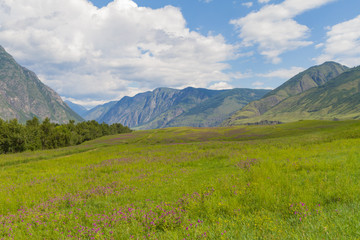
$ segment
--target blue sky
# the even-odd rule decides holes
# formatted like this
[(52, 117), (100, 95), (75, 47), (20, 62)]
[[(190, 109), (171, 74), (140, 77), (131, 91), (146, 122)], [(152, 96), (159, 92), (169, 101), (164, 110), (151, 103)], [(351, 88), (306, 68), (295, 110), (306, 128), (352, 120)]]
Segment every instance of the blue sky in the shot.
[(253, 88), (275, 88), (302, 70), (325, 61), (336, 61), (351, 67), (360, 65), (360, 2), (356, 0), (158, 0), (66, 0), (60, 1), (50, 0), (45, 3), (39, 3), (35, 0), (0, 0), (0, 44), (23, 65), (36, 72), (42, 81), (57, 91), (63, 98), (89, 107), (159, 87), (183, 88), (189, 86), (219, 89), (238, 87)]

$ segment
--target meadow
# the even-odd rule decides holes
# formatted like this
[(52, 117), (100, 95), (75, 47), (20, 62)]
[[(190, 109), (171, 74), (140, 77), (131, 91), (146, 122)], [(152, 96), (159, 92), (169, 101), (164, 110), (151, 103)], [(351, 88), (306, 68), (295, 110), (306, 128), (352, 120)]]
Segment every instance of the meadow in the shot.
[(141, 131), (104, 137), (67, 148), (0, 155), (0, 239), (360, 239), (360, 121), (300, 121), (292, 123), (270, 126), (240, 126), (221, 128), (175, 128)]

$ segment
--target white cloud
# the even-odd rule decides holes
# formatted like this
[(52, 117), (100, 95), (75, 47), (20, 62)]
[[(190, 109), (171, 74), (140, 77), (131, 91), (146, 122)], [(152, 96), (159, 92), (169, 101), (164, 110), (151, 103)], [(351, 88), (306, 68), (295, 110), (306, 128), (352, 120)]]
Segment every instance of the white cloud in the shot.
[(239, 72), (235, 72), (227, 74), (232, 78), (230, 79), (236, 80), (249, 78), (253, 77), (253, 74), (250, 72), (243, 73)]
[(252, 83), (252, 86), (256, 87), (260, 87), (264, 85), (264, 82), (260, 82), (259, 81)]
[(217, 83), (216, 83), (210, 86), (209, 89), (216, 90), (230, 89), (234, 88), (233, 86), (226, 82), (219, 82)]
[(242, 5), (249, 8), (253, 6), (253, 2), (244, 2), (246, 3), (242, 3)]
[(324, 43), (320, 43), (314, 46), (316, 47), (314, 48), (318, 49), (324, 47), (325, 44)]
[(290, 79), (299, 73), (305, 70), (304, 68), (300, 67), (292, 67), (289, 69), (280, 69), (264, 74), (258, 74), (257, 76), (261, 77), (270, 78), (271, 78)]
[(313, 42), (305, 40), (309, 37), (310, 31), (308, 27), (300, 24), (293, 19), (304, 12), (321, 6), (334, 0), (286, 0), (281, 3), (274, 5), (275, 4), (266, 5), (257, 12), (253, 12), (242, 18), (231, 20), (231, 24), (235, 26), (239, 32), (239, 36), (243, 41), (243, 45), (247, 47), (257, 45), (260, 53), (274, 63), (279, 63), (281, 60), (280, 55), (285, 52), (310, 45)]
[(257, 82), (252, 83), (252, 85), (254, 88), (255, 89), (263, 89), (272, 90), (275, 88), (271, 87), (264, 87), (264, 84), (266, 83), (262, 82), (257, 81)]
[(16, 0), (0, 0), (0, 43), (22, 64), (39, 74), (44, 82), (64, 96), (79, 100), (88, 99), (92, 101), (112, 100), (145, 89), (151, 89), (161, 86), (174, 87), (183, 86), (206, 87), (216, 81), (228, 81), (232, 78), (223, 71), (229, 67), (224, 61), (236, 58), (237, 47), (226, 43), (224, 38), (220, 35), (211, 35), (205, 36), (188, 29), (180, 9), (170, 6), (158, 9), (138, 7), (136, 3), (130, 0), (116, 0), (110, 3), (106, 7), (99, 9), (86, 0)]
[(269, 0), (258, 0), (258, 2), (264, 4), (262, 3), (267, 3), (271, 1)]
[(326, 61), (333, 60), (349, 66), (358, 66), (360, 63), (360, 15), (355, 18), (348, 21), (337, 24), (329, 28), (327, 35), (327, 39), (323, 46), (323, 54), (315, 59), (319, 64)]

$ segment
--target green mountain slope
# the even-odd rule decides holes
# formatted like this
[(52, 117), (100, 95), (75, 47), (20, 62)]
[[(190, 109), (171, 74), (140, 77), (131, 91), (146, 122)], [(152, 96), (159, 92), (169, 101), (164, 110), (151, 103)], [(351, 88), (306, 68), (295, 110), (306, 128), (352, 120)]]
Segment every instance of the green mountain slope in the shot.
[(225, 121), (222, 125), (227, 126), (241, 124), (249, 122), (254, 122), (258, 117), (262, 115), (285, 99), (289, 97), (294, 96), (307, 90), (316, 87), (320, 86), (332, 79), (338, 76), (349, 69), (347, 67), (334, 62), (325, 62), (324, 64), (317, 66), (312, 67), (298, 74), (277, 88), (267, 94), (261, 99), (257, 101), (252, 102), (236, 113), (229, 119)]
[(303, 119), (347, 119), (352, 118), (356, 119), (360, 118), (360, 66), (349, 70), (319, 87), (311, 89), (300, 94), (289, 98), (283, 101), (261, 116), (261, 119), (287, 121), (293, 121)]
[(7, 120), (17, 118), (20, 122), (24, 122), (29, 119), (33, 118), (35, 116), (42, 120), (48, 117), (54, 122), (63, 123), (68, 122), (70, 119), (78, 121), (84, 120), (66, 105), (55, 91), (43, 84), (33, 72), (21, 66), (14, 60), (12, 56), (7, 53), (0, 45), (0, 118)]

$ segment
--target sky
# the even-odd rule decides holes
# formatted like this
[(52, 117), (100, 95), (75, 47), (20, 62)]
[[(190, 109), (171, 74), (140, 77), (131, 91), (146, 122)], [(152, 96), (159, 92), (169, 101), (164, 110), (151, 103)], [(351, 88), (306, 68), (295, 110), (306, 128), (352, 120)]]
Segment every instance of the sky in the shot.
[(22, 65), (35, 72), (43, 82), (59, 93), (62, 98), (89, 108), (114, 100), (119, 100), (124, 96), (133, 96), (138, 93), (161, 87), (168, 87), (181, 89), (189, 86), (214, 89), (245, 88), (261, 88), (274, 89), (298, 73), (310, 67), (328, 61), (336, 61), (351, 68), (360, 65), (360, 0), (88, 0), (0, 0), (0, 44)]

